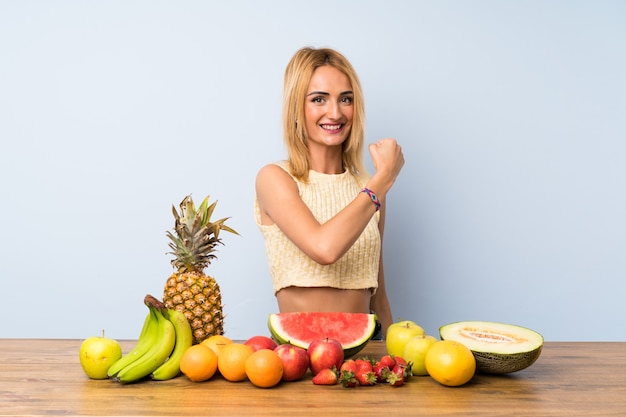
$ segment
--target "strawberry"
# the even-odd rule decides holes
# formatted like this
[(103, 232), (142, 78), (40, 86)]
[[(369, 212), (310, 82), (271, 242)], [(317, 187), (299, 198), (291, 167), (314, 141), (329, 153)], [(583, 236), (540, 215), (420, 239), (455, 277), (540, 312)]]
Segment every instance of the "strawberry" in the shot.
[(355, 360), (351, 359), (346, 359), (342, 364), (340, 368), (340, 372), (344, 371), (349, 371), (355, 373), (356, 373), (357, 369), (357, 366)]
[(377, 382), (377, 378), (376, 374), (372, 371), (363, 370), (359, 370), (355, 376), (356, 379), (360, 386), (368, 386), (375, 385)]
[(348, 370), (344, 370), (340, 372), (340, 375), (338, 381), (340, 383), (345, 387), (348, 388), (356, 387), (357, 383), (354, 372)]
[(355, 374), (357, 370), (356, 362), (351, 359), (346, 359), (342, 364), (340, 368), (338, 382), (342, 384), (345, 387), (354, 387), (358, 384), (355, 378)]
[[(407, 361), (401, 357), (397, 356), (395, 358), (395, 363), (398, 364), (406, 366), (407, 365)], [(393, 367), (390, 367), (390, 369), (393, 369)]]
[(397, 387), (403, 385), (405, 381), (403, 376), (397, 374), (392, 371), (391, 371), (387, 373), (386, 382), (393, 387)]
[(373, 367), (373, 371), (377, 379), (377, 382), (384, 382), (386, 373), (390, 371), (390, 369), (388, 366), (381, 362), (377, 362)]
[(338, 378), (336, 368), (332, 369), (324, 369), (319, 372), (314, 376), (312, 380), (313, 384), (318, 385), (336, 385), (338, 382)]
[(397, 364), (392, 370), (386, 373), (385, 379), (391, 386), (396, 387), (403, 385), (406, 379), (405, 373), (405, 369), (403, 365)]
[(360, 358), (355, 360), (355, 364), (358, 371), (372, 371), (373, 365), (372, 366), (372, 361), (366, 358)]
[(393, 356), (389, 355), (384, 355), (378, 362), (380, 365), (388, 367), (386, 368), (392, 369), (396, 365), (396, 361)]
[(367, 386), (375, 384), (377, 380), (373, 368), (372, 360), (365, 358), (360, 358), (355, 360), (355, 364), (357, 369), (355, 373), (355, 377), (359, 384)]
[[(396, 357), (396, 365), (398, 365), (402, 366), (405, 370), (405, 379), (413, 375), (412, 372), (412, 362), (408, 362), (404, 359), (400, 357)], [(389, 368), (392, 369), (394, 368)]]

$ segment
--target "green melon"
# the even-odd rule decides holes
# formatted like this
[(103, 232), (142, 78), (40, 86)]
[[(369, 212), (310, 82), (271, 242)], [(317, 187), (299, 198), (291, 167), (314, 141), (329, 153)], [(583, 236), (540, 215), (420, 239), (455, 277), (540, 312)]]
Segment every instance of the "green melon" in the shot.
[(376, 332), (376, 318), (375, 314), (328, 312), (298, 312), (296, 313), (287, 313), (269, 314), (268, 326), (272, 336), (279, 344), (289, 343), (307, 349), (312, 341), (328, 338), (335, 339), (341, 343), (346, 358), (353, 356), (363, 349)]
[(476, 358), (477, 372), (500, 374), (515, 372), (526, 368), (533, 364), (539, 357), (543, 346), (544, 339), (540, 334), (530, 329), (514, 325), (501, 323), (480, 321), (466, 321), (448, 324), (439, 328), (441, 340), (452, 340), (463, 344), (469, 348)]

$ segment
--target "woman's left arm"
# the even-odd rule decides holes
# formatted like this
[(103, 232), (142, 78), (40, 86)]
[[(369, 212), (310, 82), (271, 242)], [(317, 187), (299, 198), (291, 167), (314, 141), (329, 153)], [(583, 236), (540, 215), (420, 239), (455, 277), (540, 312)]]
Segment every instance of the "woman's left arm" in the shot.
[(386, 336), (387, 328), (393, 323), (393, 319), (390, 305), (386, 291), (385, 284), (385, 278), (383, 260), (383, 244), (385, 217), (385, 204), (380, 209), (379, 229), (381, 240), (381, 248), (379, 264), (378, 281), (378, 288), (376, 292), (372, 297), (370, 303), (370, 307), (377, 315), (382, 328), (383, 336)]

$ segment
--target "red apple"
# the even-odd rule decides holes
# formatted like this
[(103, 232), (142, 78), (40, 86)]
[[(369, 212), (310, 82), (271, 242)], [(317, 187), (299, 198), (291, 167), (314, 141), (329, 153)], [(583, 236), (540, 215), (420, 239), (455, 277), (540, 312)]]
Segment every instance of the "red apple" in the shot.
[(255, 351), (262, 349), (274, 350), (277, 346), (276, 342), (272, 339), (266, 336), (259, 335), (257, 336), (253, 336), (243, 343), (249, 346)]
[(307, 371), (309, 366), (309, 357), (306, 350), (300, 347), (285, 343), (277, 346), (274, 350), (277, 353), (281, 360), (283, 365), (283, 372), (282, 381), (295, 381), (301, 379)]
[(339, 371), (344, 358), (344, 352), (341, 344), (337, 340), (328, 338), (311, 342), (307, 350), (309, 358), (309, 365), (314, 375), (324, 369), (331, 369), (334, 367)]

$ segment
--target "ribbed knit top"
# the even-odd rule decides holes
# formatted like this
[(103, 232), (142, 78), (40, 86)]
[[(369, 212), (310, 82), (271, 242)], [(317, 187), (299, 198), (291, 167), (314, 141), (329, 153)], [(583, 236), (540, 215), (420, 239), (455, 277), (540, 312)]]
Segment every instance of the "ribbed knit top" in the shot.
[[(381, 247), (381, 240), (378, 227), (379, 211), (372, 217), (363, 232), (354, 244), (341, 258), (331, 265), (322, 265), (314, 261), (289, 240), (276, 224), (262, 225), (259, 203), (255, 198), (254, 210), (256, 222), (264, 238), (270, 273), (275, 293), (283, 288), (291, 286), (306, 287), (330, 287), (344, 289), (371, 289), (374, 293), (378, 285), (378, 271)], [(362, 188), (355, 177), (346, 171), (342, 174), (333, 175), (310, 171), (308, 184), (303, 183), (294, 178), (297, 184), (300, 196), (320, 223), (326, 222), (356, 198)], [(285, 165), (277, 163), (282, 168), (289, 173)]]

